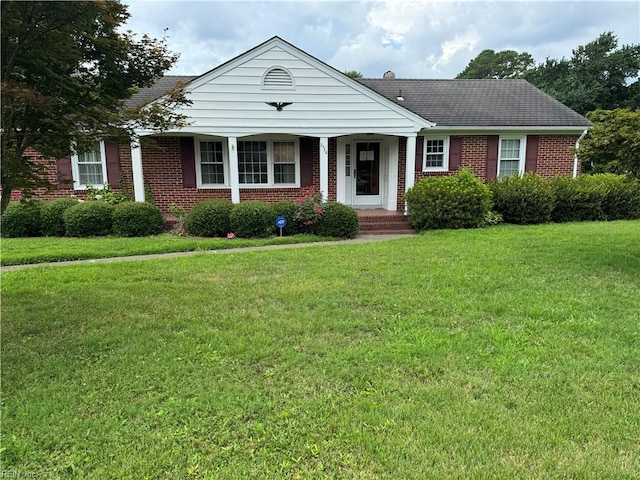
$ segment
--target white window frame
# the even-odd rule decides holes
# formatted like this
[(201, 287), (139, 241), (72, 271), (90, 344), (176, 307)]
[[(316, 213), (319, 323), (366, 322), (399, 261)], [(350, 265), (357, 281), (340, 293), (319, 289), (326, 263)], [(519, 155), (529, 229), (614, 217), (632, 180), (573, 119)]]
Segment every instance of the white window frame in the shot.
[[(502, 155), (502, 144), (503, 140), (519, 140), (520, 142), (518, 164), (518, 174), (524, 174), (525, 165), (526, 143), (526, 136), (517, 136), (511, 135), (509, 136), (500, 136), (498, 146), (498, 158), (497, 173), (496, 171), (497, 178), (503, 178), (506, 176), (500, 174), (501, 168), (501, 164), (503, 160)], [(508, 160), (514, 160), (512, 159), (505, 159)]]
[[(87, 183), (80, 183), (79, 153), (76, 152), (71, 155), (72, 165), (72, 171), (74, 190), (87, 190)], [(99, 141), (100, 156), (103, 180), (103, 184), (92, 184), (92, 188), (104, 188), (105, 183), (108, 183), (106, 163), (106, 153), (104, 141)]]
[[(267, 183), (252, 183), (250, 184), (240, 183), (239, 172), (238, 175), (238, 183), (241, 188), (299, 188), (300, 184), (300, 161), (299, 138), (288, 136), (253, 136), (249, 137), (243, 137), (237, 140), (239, 145), (242, 142), (267, 142)], [(275, 183), (274, 160), (274, 142), (291, 142), (294, 144), (295, 166), (295, 183)]]
[[(229, 188), (230, 184), (230, 171), (229, 166), (228, 143), (227, 138), (215, 137), (194, 137), (194, 151), (196, 162), (196, 172), (197, 188), (210, 189)], [(222, 144), (224, 183), (208, 184), (210, 183), (205, 184), (202, 179), (201, 142), (218, 142)]]
[[(423, 142), (422, 172), (447, 172), (449, 169), (449, 158), (450, 136), (425, 136)], [(436, 140), (443, 140), (443, 165), (440, 167), (427, 166), (427, 141), (433, 141)]]

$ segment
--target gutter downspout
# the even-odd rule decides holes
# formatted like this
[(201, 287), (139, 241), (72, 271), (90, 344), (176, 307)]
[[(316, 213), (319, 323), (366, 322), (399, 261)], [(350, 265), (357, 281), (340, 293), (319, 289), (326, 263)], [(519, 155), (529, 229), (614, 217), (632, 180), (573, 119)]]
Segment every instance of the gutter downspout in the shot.
[(586, 135), (588, 131), (586, 128), (577, 140), (575, 146), (574, 160), (573, 169), (573, 176), (574, 180), (577, 176), (578, 166), (578, 156), (577, 151), (579, 147), (580, 142)]

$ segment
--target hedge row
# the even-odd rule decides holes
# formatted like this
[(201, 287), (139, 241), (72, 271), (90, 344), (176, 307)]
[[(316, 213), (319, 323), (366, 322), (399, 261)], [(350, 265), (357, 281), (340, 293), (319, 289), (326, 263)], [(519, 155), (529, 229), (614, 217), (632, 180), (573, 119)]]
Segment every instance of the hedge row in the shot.
[(2, 237), (64, 236), (63, 235), (78, 237), (100, 236), (112, 234), (129, 237), (154, 235), (161, 232), (165, 222), (160, 211), (154, 206), (147, 203), (125, 202), (114, 205), (101, 201), (80, 202), (72, 198), (65, 198), (46, 202), (32, 200), (10, 203), (2, 216)]
[(640, 219), (640, 183), (635, 179), (614, 174), (584, 175), (575, 179), (561, 176), (548, 179), (532, 174), (509, 177), (483, 184), (468, 171), (464, 170), (454, 177), (429, 177), (421, 180), (405, 194), (412, 226), (417, 230), (444, 228), (469, 228), (492, 224), (502, 221), (517, 224), (534, 224), (552, 221), (556, 222), (602, 220)]
[[(278, 233), (275, 224), (275, 218), (279, 216), (287, 217), (287, 225), (283, 229), (283, 235), (292, 235), (309, 230), (308, 226), (295, 219), (296, 203), (291, 200), (286, 200), (273, 204), (257, 201), (248, 201), (233, 205), (230, 201), (217, 199), (209, 199), (196, 204), (185, 217), (184, 228), (189, 235), (204, 237), (222, 237), (232, 234), (238, 237), (267, 237)], [(359, 225), (357, 212), (351, 207), (333, 202), (323, 203), (323, 213), (313, 230), (316, 234), (341, 238), (354, 238), (357, 234)]]

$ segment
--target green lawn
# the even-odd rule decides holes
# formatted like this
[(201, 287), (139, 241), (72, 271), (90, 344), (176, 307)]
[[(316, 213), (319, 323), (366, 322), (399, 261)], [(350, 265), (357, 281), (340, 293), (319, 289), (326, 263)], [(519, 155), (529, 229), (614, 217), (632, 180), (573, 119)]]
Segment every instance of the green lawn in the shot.
[(38, 268), (2, 273), (2, 470), (46, 478), (169, 478), (290, 478), (401, 479), (534, 478), (625, 479), (640, 478), (640, 221), (440, 231), (387, 242), (219, 255), (199, 255), (167, 260)]
[(298, 235), (287, 237), (274, 237), (263, 239), (235, 239), (181, 237), (173, 234), (164, 234), (155, 236), (134, 238), (115, 237), (99, 238), (62, 238), (48, 237), (26, 238), (5, 238), (1, 240), (0, 265), (36, 264), (40, 263), (141, 255), (206, 250), (216, 250), (256, 246), (316, 242), (334, 239), (310, 235)]

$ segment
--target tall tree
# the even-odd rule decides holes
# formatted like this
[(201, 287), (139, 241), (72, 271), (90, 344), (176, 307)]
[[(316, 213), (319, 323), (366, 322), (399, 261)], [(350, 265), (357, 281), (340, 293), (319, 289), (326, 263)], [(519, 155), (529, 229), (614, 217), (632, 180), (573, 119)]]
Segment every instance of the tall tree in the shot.
[(350, 71), (345, 71), (344, 74), (349, 77), (355, 79), (359, 79), (363, 77), (362, 73), (358, 71), (354, 70), (348, 70)]
[(513, 50), (496, 51), (489, 49), (483, 51), (475, 58), (471, 60), (467, 66), (456, 78), (461, 79), (491, 79), (514, 78), (520, 78), (529, 70), (534, 67), (535, 63), (533, 57), (527, 52), (519, 53)]
[(596, 40), (574, 50), (571, 59), (556, 60), (547, 58), (545, 62), (525, 74), (525, 78), (538, 87), (583, 115), (597, 109), (614, 109), (622, 107), (640, 108), (640, 86), (638, 76), (640, 69), (640, 45), (625, 45), (619, 48), (617, 38), (611, 31), (600, 35)]
[(31, 2), (3, 1), (1, 5), (1, 80), (2, 94), (1, 183), (2, 193), (0, 211), (4, 211), (14, 190), (20, 189), (26, 197), (38, 187), (51, 187), (39, 174), (39, 169), (24, 156), (30, 146), (46, 157), (61, 157), (85, 150), (97, 140), (108, 136), (131, 141), (137, 128), (161, 131), (170, 127), (184, 124), (186, 118), (173, 112), (175, 107), (189, 103), (179, 88), (158, 102), (133, 109), (123, 108), (123, 100), (129, 97), (139, 88), (149, 86), (175, 63), (178, 56), (168, 51), (165, 40), (158, 40), (143, 36), (139, 39), (131, 31), (121, 32), (120, 28), (129, 16), (126, 6), (116, 1)]

